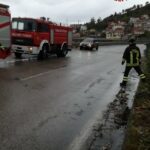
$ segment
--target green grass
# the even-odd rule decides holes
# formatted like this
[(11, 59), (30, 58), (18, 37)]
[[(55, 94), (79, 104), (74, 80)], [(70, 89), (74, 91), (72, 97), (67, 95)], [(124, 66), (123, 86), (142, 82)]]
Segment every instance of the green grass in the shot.
[(137, 92), (135, 96), (133, 107), (131, 114), (129, 118), (127, 129), (127, 131), (123, 147), (123, 150), (150, 150), (150, 43), (147, 48), (146, 55), (145, 59), (144, 57), (143, 69), (144, 67), (144, 72), (146, 76), (146, 81), (144, 82), (140, 82)]

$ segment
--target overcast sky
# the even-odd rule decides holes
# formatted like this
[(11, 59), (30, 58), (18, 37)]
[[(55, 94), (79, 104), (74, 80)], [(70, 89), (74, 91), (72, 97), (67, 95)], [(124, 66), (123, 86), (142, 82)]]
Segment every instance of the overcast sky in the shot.
[(124, 9), (126, 9), (133, 6), (134, 5), (141, 4), (145, 5), (145, 2), (150, 2), (150, 0), (124, 0), (124, 2), (117, 2), (113, 0), (0, 0), (0, 3), (6, 4), (10, 6), (10, 10), (12, 15), (12, 17), (31, 17), (38, 18), (42, 16), (48, 17), (51, 20), (58, 23), (61, 22), (65, 24), (76, 23), (82, 23), (89, 22), (92, 17), (96, 19), (100, 17), (103, 19), (111, 14), (114, 14), (114, 12), (120, 12)]

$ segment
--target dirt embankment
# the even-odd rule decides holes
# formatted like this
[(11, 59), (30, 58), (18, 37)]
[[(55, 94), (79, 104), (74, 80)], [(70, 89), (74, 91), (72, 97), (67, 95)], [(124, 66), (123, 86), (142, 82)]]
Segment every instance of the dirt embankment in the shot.
[(150, 148), (150, 42), (148, 45), (147, 43), (147, 48), (145, 52), (145, 57), (143, 62), (144, 71), (146, 75), (146, 81), (143, 83), (144, 82), (140, 82), (137, 92), (135, 96), (133, 107), (131, 114), (129, 118), (127, 129), (127, 131), (123, 147), (123, 150), (149, 150)]

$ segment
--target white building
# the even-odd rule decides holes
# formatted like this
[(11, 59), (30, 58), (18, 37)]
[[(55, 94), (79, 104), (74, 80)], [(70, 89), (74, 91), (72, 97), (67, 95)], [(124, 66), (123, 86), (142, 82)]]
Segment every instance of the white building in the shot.
[(87, 26), (83, 25), (81, 25), (80, 30), (81, 31), (87, 31)]
[(147, 20), (143, 22), (143, 27), (144, 31), (150, 31), (150, 19)]

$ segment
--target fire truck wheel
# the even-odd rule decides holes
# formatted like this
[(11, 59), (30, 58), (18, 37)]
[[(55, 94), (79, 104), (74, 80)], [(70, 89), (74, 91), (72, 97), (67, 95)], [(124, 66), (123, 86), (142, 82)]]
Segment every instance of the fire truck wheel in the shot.
[(20, 53), (15, 52), (15, 57), (17, 58), (21, 58), (22, 54)]
[(47, 50), (47, 46), (45, 44), (42, 49), (39, 53), (38, 56), (38, 60), (42, 60), (47, 58), (48, 57)]
[(80, 46), (80, 50), (84, 49), (82, 48), (84, 47)]
[(61, 52), (61, 56), (64, 57), (67, 55), (68, 51), (67, 45), (64, 45)]
[(92, 47), (88, 49), (90, 49), (92, 52), (93, 48), (94, 47)]

